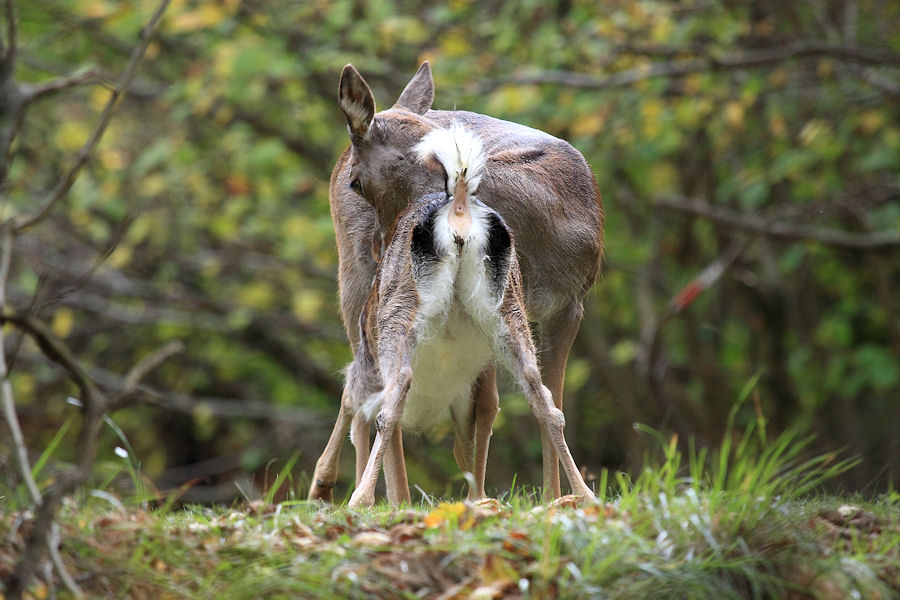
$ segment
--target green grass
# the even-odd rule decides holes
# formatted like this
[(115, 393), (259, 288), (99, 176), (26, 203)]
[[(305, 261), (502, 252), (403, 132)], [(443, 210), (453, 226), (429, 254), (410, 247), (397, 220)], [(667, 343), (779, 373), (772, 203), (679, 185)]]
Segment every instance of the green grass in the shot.
[[(642, 428), (659, 441), (660, 456), (648, 457), (646, 468), (632, 480), (625, 475), (603, 473), (598, 486), (605, 501), (593, 504), (565, 500), (549, 507), (537, 503), (537, 494), (519, 491), (496, 502), (474, 507), (459, 503), (392, 508), (382, 505), (363, 511), (291, 501), (275, 505), (268, 501), (236, 507), (174, 509), (169, 502), (148, 511), (143, 498), (124, 509), (86, 493), (80, 501), (66, 504), (60, 516), (65, 561), (89, 596), (149, 598), (637, 598), (888, 598), (900, 596), (900, 493), (872, 499), (830, 497), (817, 492), (822, 482), (852, 465), (831, 455), (804, 458), (808, 440), (789, 432), (768, 440), (760, 420), (738, 436), (726, 436), (718, 452), (680, 451), (676, 439)], [(10, 511), (0, 521), (0, 572), (11, 567), (22, 531), (16, 511)], [(47, 587), (38, 579), (32, 588), (38, 598)], [(284, 481), (291, 469), (285, 468), (278, 479)]]

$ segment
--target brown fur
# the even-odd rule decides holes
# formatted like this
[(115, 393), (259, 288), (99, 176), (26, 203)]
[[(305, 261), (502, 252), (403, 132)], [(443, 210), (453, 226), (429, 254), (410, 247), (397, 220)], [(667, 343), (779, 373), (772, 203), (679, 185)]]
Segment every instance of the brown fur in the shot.
[[(376, 114), (370, 90), (354, 67), (348, 65), (342, 74), (340, 104), (348, 118), (351, 146), (339, 159), (331, 177), (330, 198), (339, 256), (339, 282), (341, 313), (354, 351), (360, 342), (356, 326), (373, 281), (379, 254), (396, 219), (414, 198), (443, 189), (445, 174), (439, 165), (418, 163), (412, 149), (425, 133), (436, 127), (447, 127), (454, 119), (480, 136), (489, 160), (477, 195), (503, 216), (515, 236), (522, 281), (521, 292), (529, 321), (536, 322), (543, 378), (561, 409), (563, 381), (568, 354), (581, 320), (583, 299), (599, 273), (602, 248), (603, 210), (595, 179), (582, 155), (568, 143), (536, 130), (476, 113), (430, 110), (435, 88), (427, 62), (410, 81), (394, 108)], [(493, 371), (486, 371), (474, 390), (476, 414), (457, 420), (457, 438), (468, 444), (472, 427), (484, 432), (486, 420), (497, 412)], [(310, 498), (330, 499), (336, 472), (341, 440), (331, 441), (317, 464)], [(550, 438), (543, 436), (545, 494), (559, 496), (558, 460)], [(361, 428), (354, 428), (358, 460), (367, 457)], [(477, 461), (486, 456), (486, 442), (476, 439)], [(476, 475), (483, 490), (483, 464), (476, 464)], [(338, 426), (349, 419), (342, 405)], [(351, 182), (359, 182), (357, 189), (351, 189)], [(357, 462), (358, 478), (363, 467)]]

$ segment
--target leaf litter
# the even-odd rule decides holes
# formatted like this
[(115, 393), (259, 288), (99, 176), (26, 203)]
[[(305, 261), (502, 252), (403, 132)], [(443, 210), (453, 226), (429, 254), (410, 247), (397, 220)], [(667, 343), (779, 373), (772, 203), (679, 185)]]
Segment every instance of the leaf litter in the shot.
[[(347, 597), (461, 599), (553, 598), (564, 589), (571, 597), (615, 596), (625, 583), (665, 576), (667, 571), (684, 568), (704, 553), (704, 547), (677, 541), (679, 530), (646, 515), (636, 518), (616, 504), (590, 502), (569, 495), (543, 506), (515, 506), (495, 500), (443, 503), (424, 509), (382, 507), (363, 512), (304, 503), (250, 505), (228, 509), (194, 508), (163, 513), (134, 508), (93, 512), (70, 505), (61, 515), (62, 555), (90, 594), (136, 597), (191, 597), (202, 592), (246, 597), (228, 587), (263, 576), (270, 594), (289, 593), (300, 585), (295, 597), (316, 597), (316, 589), (334, 589)], [(900, 539), (897, 518), (878, 515), (858, 506), (848, 504), (810, 511), (800, 527), (813, 542), (803, 549), (825, 559), (840, 553), (844, 571), (854, 573), (852, 582), (806, 566), (783, 570), (783, 581), (815, 596), (832, 597), (852, 583), (878, 597), (878, 589), (898, 589), (900, 574), (891, 564), (900, 551), (895, 542), (885, 547), (881, 535)], [(0, 518), (0, 573), (11, 573), (32, 515), (12, 513)], [(865, 551), (885, 558), (877, 577), (860, 562)], [(37, 580), (30, 594), (37, 598), (50, 582)], [(790, 545), (789, 538), (768, 539), (771, 548)], [(212, 574), (217, 574), (216, 589), (209, 588)], [(808, 598), (804, 591), (787, 597)]]

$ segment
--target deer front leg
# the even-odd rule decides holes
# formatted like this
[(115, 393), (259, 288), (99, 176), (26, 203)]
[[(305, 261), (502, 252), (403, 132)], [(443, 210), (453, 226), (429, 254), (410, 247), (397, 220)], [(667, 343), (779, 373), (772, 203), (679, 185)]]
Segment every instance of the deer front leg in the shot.
[(358, 488), (364, 470), (369, 458), (370, 442), (370, 436), (369, 436), (371, 425), (362, 412), (358, 412), (353, 416), (352, 425), (350, 430), (351, 442), (355, 448), (356, 466), (355, 483)]
[(337, 478), (339, 457), (344, 439), (351, 424), (351, 418), (355, 418), (351, 401), (346, 388), (345, 389), (342, 398), (338, 417), (326, 447), (316, 464), (308, 499), (329, 502), (333, 501), (333, 489)]
[[(499, 411), (499, 398), (496, 385), (496, 365), (490, 364), (480, 375), (473, 389), (473, 406), (467, 415), (468, 422), (461, 422), (454, 416), (457, 434), (454, 445), (454, 454), (461, 469), (470, 471), (474, 478), (474, 486), (470, 486), (466, 500), (477, 501), (486, 497), (484, 486), (487, 458), (493, 423)], [(468, 424), (468, 438), (462, 438), (461, 429)], [(469, 466), (464, 467), (460, 455), (467, 457)], [(467, 442), (464, 446), (460, 443), (461, 439)], [(471, 462), (474, 448), (474, 463)]]
[(376, 434), (373, 446), (360, 481), (349, 502), (351, 508), (374, 505), (374, 491), (387, 447), (394, 433), (398, 426), (404, 410), (406, 397), (411, 382), (412, 372), (408, 366), (403, 366), (395, 378), (391, 378), (383, 393), (382, 408), (375, 420), (376, 428)]

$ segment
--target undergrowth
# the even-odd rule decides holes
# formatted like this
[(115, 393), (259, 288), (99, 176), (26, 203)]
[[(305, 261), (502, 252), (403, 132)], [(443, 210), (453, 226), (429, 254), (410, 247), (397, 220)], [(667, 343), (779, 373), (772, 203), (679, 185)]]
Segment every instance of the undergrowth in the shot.
[[(151, 506), (143, 496), (123, 503), (107, 491), (89, 491), (65, 504), (59, 516), (64, 561), (88, 596), (124, 598), (555, 598), (890, 598), (900, 596), (900, 494), (890, 493), (873, 500), (822, 495), (821, 484), (854, 464), (833, 454), (808, 457), (809, 439), (790, 431), (770, 439), (761, 415), (738, 435), (727, 433), (718, 451), (679, 447), (678, 440), (642, 426), (641, 430), (657, 440), (659, 452), (635, 478), (604, 472), (597, 482), (598, 503), (567, 497), (545, 506), (534, 491), (519, 490), (480, 504), (426, 502), (398, 508), (382, 505), (359, 511), (294, 500), (273, 504), (277, 486), (263, 500), (232, 507), (176, 507), (176, 495)], [(9, 489), (0, 526), (0, 577), (10, 574), (29, 524), (30, 513), (16, 504), (22, 493)], [(53, 585), (46, 574), (31, 585), (32, 598), (47, 597)], [(129, 459), (126, 470), (139, 483), (139, 466)], [(280, 472), (279, 482), (288, 481), (295, 457)], [(738, 403), (729, 418), (727, 431), (731, 433)], [(38, 475), (48, 460), (43, 455), (35, 468)]]

